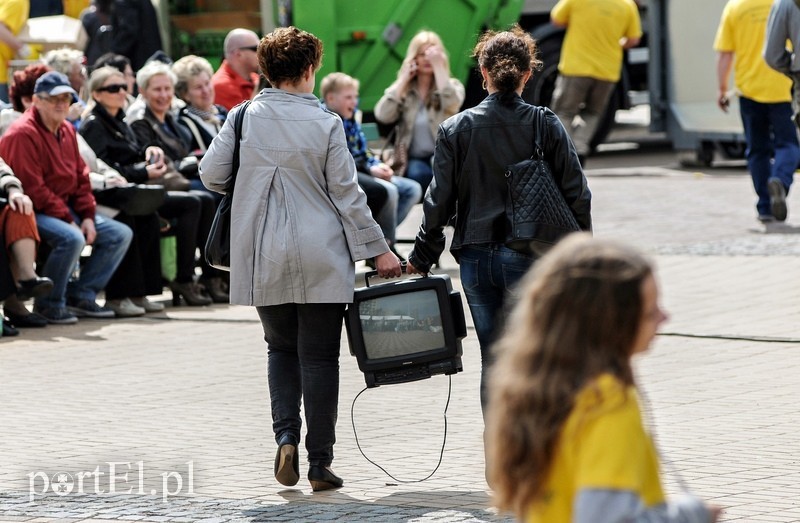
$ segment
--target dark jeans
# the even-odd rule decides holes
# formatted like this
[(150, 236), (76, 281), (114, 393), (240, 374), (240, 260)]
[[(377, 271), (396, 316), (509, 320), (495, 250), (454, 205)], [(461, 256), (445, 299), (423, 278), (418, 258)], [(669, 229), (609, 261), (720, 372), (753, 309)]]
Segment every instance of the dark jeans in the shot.
[(408, 163), (405, 174), (406, 177), (419, 183), (422, 190), (422, 197), (424, 198), (428, 187), (433, 177), (432, 160), (432, 156), (427, 158), (422, 158), (410, 157)]
[(740, 111), (747, 143), (746, 157), (755, 190), (758, 196), (757, 210), (760, 215), (772, 215), (768, 186), (769, 178), (778, 178), (788, 193), (793, 180), (793, 176), (800, 160), (800, 148), (797, 137), (797, 131), (792, 120), (792, 109), (790, 103), (762, 103), (740, 96)]
[(380, 213), (381, 209), (385, 206), (388, 199), (388, 194), (386, 189), (374, 178), (370, 175), (357, 171), (358, 183), (364, 192), (367, 198), (367, 204), (371, 211), (373, 217), (377, 217)]
[(486, 379), (488, 370), (494, 359), (490, 349), (492, 345), (502, 331), (515, 297), (516, 285), (535, 261), (534, 257), (510, 249), (501, 244), (463, 246), (458, 252), (461, 282), (470, 310), (480, 346), (482, 363), (480, 392), (482, 410), (486, 408)]
[(301, 399), (303, 403), (308, 429), (305, 444), (310, 465), (328, 466), (332, 463), (338, 407), (340, 341), (345, 308), (345, 304), (289, 304), (257, 307), (268, 347), (268, 362), (267, 366), (274, 434), (277, 442), (285, 433), (291, 434), (299, 442), (302, 423), (300, 415)]

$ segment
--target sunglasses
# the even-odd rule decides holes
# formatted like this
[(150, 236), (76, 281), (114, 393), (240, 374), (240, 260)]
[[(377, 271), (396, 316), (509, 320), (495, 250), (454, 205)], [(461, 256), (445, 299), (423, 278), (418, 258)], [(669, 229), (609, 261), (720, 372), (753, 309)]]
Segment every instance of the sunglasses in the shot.
[(95, 90), (98, 92), (102, 92), (117, 93), (121, 90), (127, 90), (127, 84), (113, 84), (106, 86), (100, 87)]
[(249, 50), (255, 52), (257, 52), (258, 46), (256, 45), (252, 46), (249, 46), (237, 48), (240, 50)]

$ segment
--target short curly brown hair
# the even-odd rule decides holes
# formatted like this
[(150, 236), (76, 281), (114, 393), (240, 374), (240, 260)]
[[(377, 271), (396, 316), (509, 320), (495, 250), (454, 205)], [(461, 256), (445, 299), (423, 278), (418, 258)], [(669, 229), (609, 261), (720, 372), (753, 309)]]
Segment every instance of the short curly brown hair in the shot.
[(263, 74), (273, 86), (286, 82), (294, 84), (300, 82), (309, 66), (313, 66), (315, 71), (319, 69), (322, 61), (323, 47), (321, 40), (312, 34), (291, 26), (276, 29), (262, 38), (259, 44), (257, 53), (260, 67)]

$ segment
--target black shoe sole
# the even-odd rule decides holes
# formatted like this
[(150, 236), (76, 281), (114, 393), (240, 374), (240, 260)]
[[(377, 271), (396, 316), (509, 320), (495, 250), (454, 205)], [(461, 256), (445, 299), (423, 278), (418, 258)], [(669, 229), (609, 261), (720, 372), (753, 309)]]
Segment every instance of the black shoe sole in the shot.
[(785, 189), (780, 181), (776, 179), (768, 181), (768, 189), (770, 197), (770, 202), (772, 214), (777, 221), (785, 221), (787, 216), (786, 193)]

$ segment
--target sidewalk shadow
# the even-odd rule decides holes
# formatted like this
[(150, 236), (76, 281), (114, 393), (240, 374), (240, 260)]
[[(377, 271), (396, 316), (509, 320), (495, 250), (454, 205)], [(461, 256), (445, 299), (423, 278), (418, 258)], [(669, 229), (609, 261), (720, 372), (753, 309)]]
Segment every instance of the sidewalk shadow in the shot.
[(32, 341), (61, 342), (65, 339), (90, 342), (106, 342), (112, 338), (107, 334), (101, 334), (97, 332), (109, 325), (117, 325), (129, 323), (142, 323), (147, 322), (148, 318), (143, 317), (139, 318), (95, 319), (81, 318), (77, 323), (69, 325), (50, 324), (43, 328), (19, 328), (20, 334), (14, 337), (6, 337), (0, 338), (0, 346), (16, 342), (26, 343)]
[(760, 232), (767, 235), (772, 234), (800, 234), (800, 226), (794, 226), (789, 224), (785, 222), (772, 222), (764, 224), (764, 229), (756, 232)]
[[(481, 490), (469, 491), (457, 491), (437, 490), (394, 493), (384, 497), (369, 501), (354, 498), (340, 491), (332, 491), (311, 494), (304, 490), (287, 488), (277, 493), (293, 507), (288, 510), (285, 504), (265, 504), (241, 510), (242, 515), (254, 522), (266, 522), (273, 521), (278, 517), (285, 518), (290, 514), (302, 519), (316, 520), (315, 515), (326, 520), (367, 522), (400, 521), (456, 520), (477, 523), (511, 523), (515, 520), (507, 515), (498, 515), (495, 510), (489, 508), (490, 499), (486, 492)], [(426, 503), (426, 499), (432, 501), (436, 506)]]

